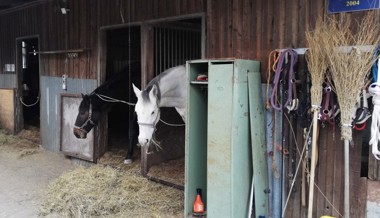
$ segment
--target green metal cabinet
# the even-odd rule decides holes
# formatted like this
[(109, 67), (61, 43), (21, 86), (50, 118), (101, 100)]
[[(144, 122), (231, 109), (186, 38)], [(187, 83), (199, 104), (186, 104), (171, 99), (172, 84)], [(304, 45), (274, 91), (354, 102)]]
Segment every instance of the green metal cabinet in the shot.
[[(192, 217), (193, 205), (197, 188), (202, 188), (202, 199), (205, 204), (208, 218), (232, 218), (247, 217), (252, 177), (252, 154), (250, 141), (248, 89), (248, 72), (259, 72), (259, 61), (233, 59), (231, 60), (199, 60), (187, 62), (188, 96), (188, 118), (186, 128), (186, 147), (185, 160), (186, 164), (185, 175), (185, 217)], [(208, 82), (195, 81), (198, 74), (208, 74)]]

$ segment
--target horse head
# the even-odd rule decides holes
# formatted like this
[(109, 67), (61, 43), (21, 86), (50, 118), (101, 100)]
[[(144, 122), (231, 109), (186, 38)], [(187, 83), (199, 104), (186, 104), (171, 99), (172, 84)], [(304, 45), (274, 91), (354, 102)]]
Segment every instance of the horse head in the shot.
[(101, 112), (93, 107), (94, 106), (92, 102), (91, 101), (92, 95), (83, 95), (82, 93), (82, 100), (79, 107), (79, 112), (76, 119), (73, 131), (74, 135), (78, 138), (82, 138), (83, 139), (87, 137), (87, 133), (90, 132), (93, 127), (96, 126), (100, 118)]
[(135, 111), (137, 115), (137, 119), (139, 127), (139, 133), (138, 140), (141, 146), (148, 146), (152, 140), (154, 133), (156, 129), (156, 125), (160, 118), (160, 108), (159, 110), (160, 92), (159, 87), (155, 84), (147, 87), (144, 91), (140, 90), (132, 83), (134, 92), (137, 98), (137, 101), (135, 107)]

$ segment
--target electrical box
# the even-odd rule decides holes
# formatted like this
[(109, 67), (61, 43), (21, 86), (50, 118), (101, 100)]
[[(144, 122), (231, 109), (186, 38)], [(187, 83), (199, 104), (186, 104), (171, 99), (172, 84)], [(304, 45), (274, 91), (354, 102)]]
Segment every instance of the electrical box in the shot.
[(228, 59), (230, 60), (202, 60), (188, 61), (186, 65), (187, 69), (188, 89), (188, 118), (186, 127), (185, 176), (185, 217), (193, 217), (193, 205), (196, 195), (196, 189), (201, 188), (203, 200), (208, 218), (226, 218), (247, 217), (248, 211), (252, 177), (252, 159), (249, 122), (248, 72), (259, 72), (260, 65), (258, 61), (250, 60)]

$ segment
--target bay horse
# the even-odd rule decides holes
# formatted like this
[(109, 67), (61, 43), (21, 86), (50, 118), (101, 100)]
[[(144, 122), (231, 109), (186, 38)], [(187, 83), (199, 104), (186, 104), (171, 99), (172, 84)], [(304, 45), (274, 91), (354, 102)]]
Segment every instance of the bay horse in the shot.
[[(78, 113), (73, 130), (74, 135), (78, 138), (86, 138), (88, 133), (97, 125), (103, 113), (108, 112), (115, 103), (116, 102), (126, 103), (132, 105), (134, 105), (125, 101), (128, 99), (128, 88), (129, 80), (126, 68), (113, 76), (104, 83), (98, 87), (89, 95), (82, 94), (82, 100), (79, 106)], [(129, 142), (127, 154), (123, 163), (128, 164), (132, 163), (133, 152), (134, 148), (137, 143), (138, 128), (137, 123), (137, 116), (134, 111), (129, 117), (129, 124), (128, 140)]]
[(137, 116), (139, 131), (138, 141), (141, 146), (149, 146), (152, 141), (153, 135), (156, 129), (156, 125), (160, 119), (160, 107), (175, 107), (176, 111), (181, 115), (182, 119), (186, 124), (187, 113), (186, 108), (187, 101), (186, 82), (186, 69), (184, 65), (174, 67), (166, 70), (151, 80), (143, 91), (139, 89), (133, 84), (133, 89), (137, 99), (135, 110)]

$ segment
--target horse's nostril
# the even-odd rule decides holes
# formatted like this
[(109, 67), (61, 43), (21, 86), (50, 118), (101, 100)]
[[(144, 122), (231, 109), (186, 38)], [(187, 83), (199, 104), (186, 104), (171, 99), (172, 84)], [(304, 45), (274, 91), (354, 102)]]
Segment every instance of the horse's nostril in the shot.
[(147, 139), (146, 138), (145, 143), (148, 143), (149, 140)]

